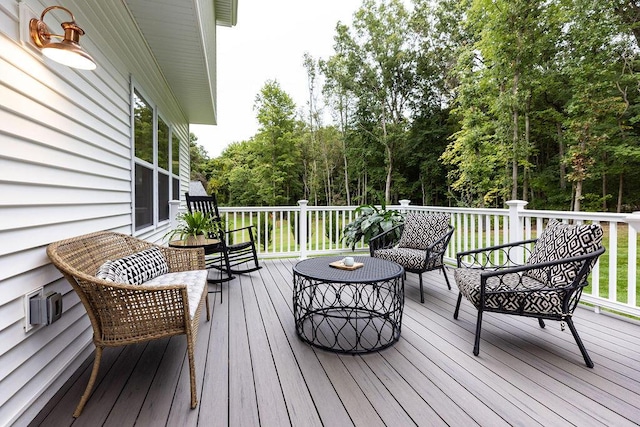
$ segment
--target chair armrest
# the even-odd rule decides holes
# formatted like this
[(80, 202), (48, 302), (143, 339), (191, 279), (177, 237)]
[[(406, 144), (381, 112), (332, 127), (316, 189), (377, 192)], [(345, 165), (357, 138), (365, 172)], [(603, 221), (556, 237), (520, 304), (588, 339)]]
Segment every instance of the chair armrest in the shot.
[(202, 270), (206, 268), (204, 255), (205, 255), (203, 248), (172, 248), (159, 246), (159, 248), (163, 253), (168, 265), (169, 272), (176, 272), (194, 270)]
[(242, 227), (230, 230), (227, 230), (223, 232), (226, 234), (230, 234), (234, 232), (240, 232), (238, 231), (248, 230), (251, 234), (256, 227), (255, 225), (250, 225), (248, 226)]
[(430, 245), (427, 249), (428, 254), (426, 258), (432, 258), (438, 256), (444, 255), (449, 242), (454, 232), (455, 228), (451, 225), (449, 225), (448, 231), (436, 241)]
[[(458, 267), (475, 268), (479, 268), (484, 269), (489, 268), (493, 269), (500, 268), (504, 268), (511, 265), (519, 265), (520, 261), (514, 260), (511, 251), (516, 248), (520, 248), (530, 255), (531, 249), (526, 245), (537, 242), (536, 238), (522, 241), (497, 245), (489, 247), (459, 252), (456, 255)], [(466, 256), (468, 261), (463, 260)]]
[[(605, 247), (601, 247), (593, 252), (579, 256), (567, 258), (535, 264), (530, 264), (494, 270), (486, 270), (480, 274), (481, 282), (481, 294), (491, 294), (513, 292), (533, 292), (547, 289), (556, 291), (564, 289), (571, 289), (579, 287), (583, 287), (587, 285), (586, 278), (597, 258), (605, 251)], [(578, 272), (570, 284), (563, 286), (557, 286), (551, 282), (551, 267), (563, 265), (579, 264)], [(538, 288), (524, 287), (523, 282), (524, 273), (538, 269), (545, 271), (548, 279), (544, 282), (534, 279), (542, 285)], [(495, 291), (486, 291), (486, 283), (488, 279), (493, 277), (498, 278), (500, 284)], [(505, 276), (518, 277), (518, 280), (505, 280)]]
[(401, 234), (403, 230), (404, 224), (400, 224), (395, 226), (390, 229), (383, 232), (370, 238), (369, 242), (370, 253), (372, 257), (375, 250), (391, 248), (396, 245), (399, 240)]
[(189, 322), (189, 314), (187, 288), (185, 284), (157, 285), (152, 286), (121, 284), (94, 278), (88, 282), (77, 277), (79, 286), (83, 289), (81, 296), (93, 325), (99, 333), (99, 340), (110, 345), (122, 345), (134, 342), (183, 333), (186, 329)]

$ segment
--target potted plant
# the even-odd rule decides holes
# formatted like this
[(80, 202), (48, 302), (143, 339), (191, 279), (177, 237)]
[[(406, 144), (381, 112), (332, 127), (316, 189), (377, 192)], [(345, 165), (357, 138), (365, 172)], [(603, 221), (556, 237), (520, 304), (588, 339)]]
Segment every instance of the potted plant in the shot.
[(368, 244), (370, 238), (401, 224), (404, 223), (404, 217), (399, 211), (391, 209), (387, 210), (384, 202), (380, 208), (373, 205), (362, 205), (355, 209), (355, 213), (359, 214), (358, 218), (344, 227), (342, 239), (349, 246), (354, 250), (357, 243), (364, 238), (364, 243)]
[(178, 215), (178, 218), (181, 222), (179, 226), (167, 234), (168, 238), (172, 239), (177, 236), (180, 240), (184, 240), (189, 245), (202, 244), (209, 234), (217, 234), (219, 227), (219, 222), (212, 216), (199, 211), (195, 211), (191, 212), (184, 212)]

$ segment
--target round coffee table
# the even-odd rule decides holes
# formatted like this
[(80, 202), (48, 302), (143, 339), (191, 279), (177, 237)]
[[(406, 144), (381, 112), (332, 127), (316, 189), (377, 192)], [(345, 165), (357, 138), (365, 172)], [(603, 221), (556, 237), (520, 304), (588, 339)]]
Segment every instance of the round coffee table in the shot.
[(355, 262), (365, 264), (360, 268), (353, 270), (345, 270), (332, 267), (328, 264), (341, 260), (343, 257), (321, 257), (300, 261), (293, 268), (294, 291), (293, 296), (294, 315), (297, 335), (304, 341), (316, 347), (336, 352), (353, 354), (373, 352), (386, 348), (396, 342), (400, 336), (404, 299), (404, 268), (396, 263), (380, 259), (367, 257), (355, 257)]

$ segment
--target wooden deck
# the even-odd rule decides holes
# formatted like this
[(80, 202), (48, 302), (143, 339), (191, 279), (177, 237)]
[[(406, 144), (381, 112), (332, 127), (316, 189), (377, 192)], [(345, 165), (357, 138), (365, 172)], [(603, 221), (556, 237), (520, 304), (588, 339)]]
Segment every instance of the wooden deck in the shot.
[(259, 426), (377, 426), (436, 425), (469, 426), (530, 425), (625, 426), (640, 423), (640, 325), (578, 308), (575, 316), (575, 324), (595, 364), (595, 369), (587, 368), (568, 328), (561, 332), (559, 323), (549, 321), (543, 330), (534, 319), (488, 313), (485, 317), (479, 358), (472, 355), (476, 310), (464, 301), (458, 321), (452, 317), (458, 290), (448, 290), (440, 272), (424, 273), (426, 301), (420, 305), (416, 275), (408, 273), (401, 339), (394, 346), (377, 353), (356, 356), (342, 355), (314, 349), (296, 338), (292, 312), (292, 267), (296, 260), (267, 260), (261, 270), (235, 279), (224, 287), (224, 302), (220, 303), (219, 294), (211, 294), (212, 318), (207, 324), (204, 315), (197, 342), (199, 405), (194, 411), (189, 408), (189, 385), (184, 336), (124, 348), (105, 350), (98, 383), (81, 417), (74, 422), (72, 413), (87, 382), (92, 362), (91, 357), (33, 421), (32, 425), (59, 426)]

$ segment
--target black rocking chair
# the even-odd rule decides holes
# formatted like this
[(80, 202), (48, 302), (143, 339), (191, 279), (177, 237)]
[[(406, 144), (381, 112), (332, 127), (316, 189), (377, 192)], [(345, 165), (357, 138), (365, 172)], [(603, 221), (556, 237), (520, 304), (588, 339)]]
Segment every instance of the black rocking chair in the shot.
[[(215, 195), (207, 196), (192, 196), (187, 192), (185, 195), (189, 212), (200, 211), (213, 217), (220, 225), (217, 235), (210, 235), (209, 238), (215, 238), (220, 240), (220, 245), (209, 251), (206, 255), (218, 254), (217, 259), (213, 258), (209, 258), (207, 263), (208, 267), (214, 268), (227, 273), (231, 280), (233, 274), (240, 274), (252, 272), (262, 268), (259, 264), (257, 254), (252, 225), (226, 231), (225, 226), (219, 213), (217, 201)], [(247, 234), (249, 239), (236, 243), (231, 243), (235, 237), (240, 234)]]

